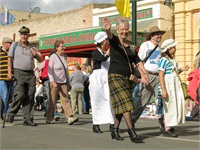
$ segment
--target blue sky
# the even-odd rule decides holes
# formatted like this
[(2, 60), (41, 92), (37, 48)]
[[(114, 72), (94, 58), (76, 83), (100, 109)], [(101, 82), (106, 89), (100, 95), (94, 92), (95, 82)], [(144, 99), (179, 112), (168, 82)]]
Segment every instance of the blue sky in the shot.
[(30, 11), (30, 8), (33, 9), (37, 7), (38, 8), (39, 6), (41, 14), (42, 13), (53, 13), (53, 14), (65, 11), (72, 10), (78, 8), (79, 8), (84, 5), (92, 3), (96, 3), (100, 4), (103, 3), (114, 4), (114, 1), (116, 0), (0, 0), (0, 1), (2, 4), (2, 6), (8, 9), (13, 9), (17, 10)]

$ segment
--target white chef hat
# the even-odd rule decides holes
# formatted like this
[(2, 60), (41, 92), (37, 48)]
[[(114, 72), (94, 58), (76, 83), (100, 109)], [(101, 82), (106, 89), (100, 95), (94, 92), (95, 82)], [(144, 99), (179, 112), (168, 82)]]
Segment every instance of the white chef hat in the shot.
[(97, 33), (94, 38), (95, 42), (94, 44), (100, 43), (105, 40), (108, 36), (107, 36), (106, 32), (101, 31)]

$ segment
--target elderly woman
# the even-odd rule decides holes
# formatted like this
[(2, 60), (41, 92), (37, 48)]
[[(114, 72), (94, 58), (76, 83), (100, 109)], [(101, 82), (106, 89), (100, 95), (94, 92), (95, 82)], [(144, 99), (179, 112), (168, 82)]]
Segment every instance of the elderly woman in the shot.
[(108, 123), (113, 125), (114, 123), (114, 118), (112, 112), (110, 101), (109, 87), (108, 84), (108, 69), (110, 64), (109, 60), (110, 50), (108, 49), (109, 43), (108, 41), (106, 32), (98, 32), (95, 36), (94, 38), (97, 48), (96, 50), (92, 52), (93, 66), (93, 73), (90, 75), (89, 80), (90, 84), (89, 85), (89, 90), (91, 101), (92, 108), (93, 128), (93, 132), (96, 133), (103, 133), (100, 129), (99, 124), (106, 124)]
[[(119, 134), (119, 130), (118, 132), (119, 127), (122, 117), (124, 117), (126, 123), (128, 128), (128, 133), (132, 142), (140, 142), (140, 138), (136, 133), (134, 128), (133, 128), (131, 116), (131, 112), (133, 109), (132, 95), (132, 91), (133, 87), (131, 86), (132, 82), (128, 79), (133, 71), (133, 66), (130, 64), (134, 63), (137, 65), (141, 75), (141, 82), (146, 85), (148, 84), (149, 80), (143, 65), (137, 54), (132, 52), (131, 47), (127, 38), (129, 31), (129, 23), (126, 19), (121, 19), (117, 22), (116, 27), (117, 36), (112, 33), (111, 30), (111, 24), (107, 18), (105, 18), (104, 21), (104, 27), (108, 36), (110, 44), (110, 67), (108, 73), (108, 80), (110, 91), (110, 95), (112, 103), (112, 107), (115, 115), (114, 128), (111, 134), (112, 139), (120, 140), (124, 140), (123, 139)], [(133, 75), (134, 79), (134, 81), (137, 82), (137, 77)]]
[(66, 82), (68, 82), (67, 78), (69, 78), (68, 73), (68, 69), (65, 56), (64, 55), (64, 48), (65, 50), (64, 42), (59, 40), (54, 42), (54, 47), (56, 50), (56, 52), (50, 56), (48, 69), (48, 73), (50, 85), (50, 97), (49, 103), (46, 114), (47, 119), (46, 122), (47, 124), (51, 124), (53, 123), (54, 115), (54, 109), (58, 99), (58, 94), (60, 97), (60, 98), (63, 108), (64, 108), (65, 116), (67, 120), (69, 125), (71, 125), (79, 120), (78, 119), (78, 118), (73, 116), (73, 113), (71, 108), (70, 103), (68, 99), (68, 91)]

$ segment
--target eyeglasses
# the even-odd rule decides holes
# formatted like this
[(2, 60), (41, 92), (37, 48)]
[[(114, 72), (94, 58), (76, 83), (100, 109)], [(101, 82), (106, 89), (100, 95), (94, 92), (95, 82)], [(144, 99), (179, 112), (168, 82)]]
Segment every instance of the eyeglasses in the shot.
[(64, 46), (60, 46), (58, 47), (65, 48), (65, 46)]

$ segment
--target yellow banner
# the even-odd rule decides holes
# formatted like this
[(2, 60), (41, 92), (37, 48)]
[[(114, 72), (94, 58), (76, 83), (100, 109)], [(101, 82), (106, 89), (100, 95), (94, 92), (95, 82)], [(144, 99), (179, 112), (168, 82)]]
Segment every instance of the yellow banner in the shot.
[(115, 0), (116, 7), (121, 16), (128, 18), (130, 17), (130, 0)]

